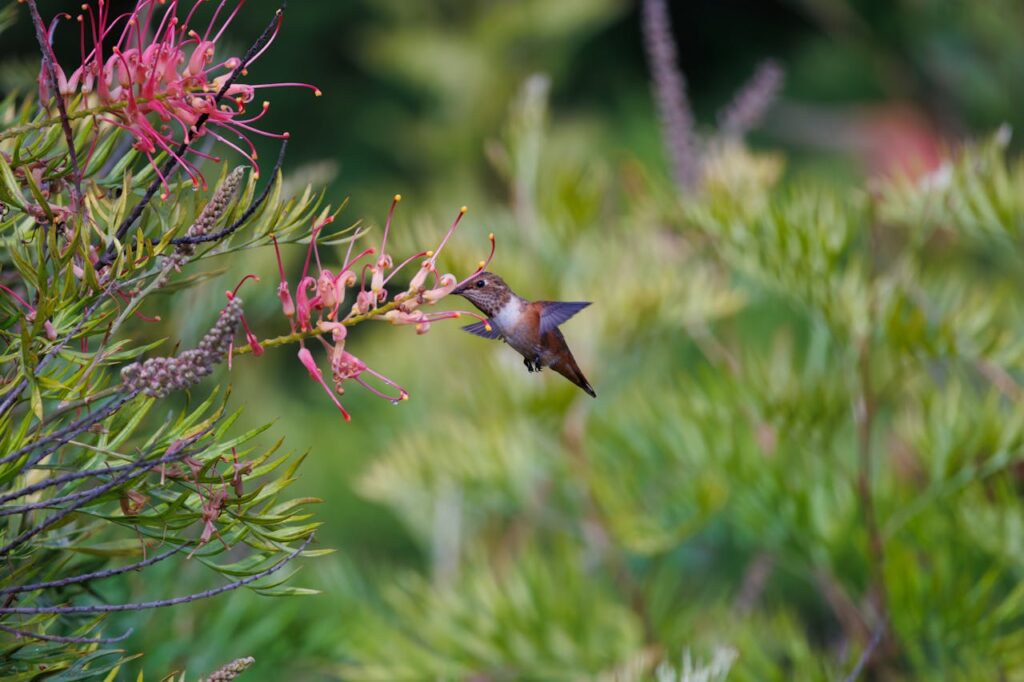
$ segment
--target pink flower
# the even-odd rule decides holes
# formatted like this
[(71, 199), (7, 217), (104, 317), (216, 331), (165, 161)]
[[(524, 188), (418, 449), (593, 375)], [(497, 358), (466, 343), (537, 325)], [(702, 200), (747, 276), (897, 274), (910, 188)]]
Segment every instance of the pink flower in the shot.
[[(410, 312), (422, 304), (434, 304), (449, 294), (457, 287), (485, 269), (493, 257), (495, 250), (495, 239), (492, 232), (489, 236), (491, 250), (487, 259), (479, 263), (477, 269), (468, 277), (460, 282), (451, 274), (438, 275), (436, 264), (437, 258), (468, 209), (464, 205), (436, 250), (426, 253), (430, 257), (421, 263), (421, 267), (410, 283), (408, 290), (397, 296), (396, 300), (400, 301), (400, 309), (406, 312)], [(435, 286), (429, 289), (426, 288), (426, 280), (433, 273)], [(421, 332), (418, 328), (418, 333), (424, 333), (430, 327), (427, 325)]]
[(282, 310), (288, 319), (294, 334), (295, 326), (294, 319), (296, 311), (285, 276), (283, 264), (281, 258), (279, 246), (275, 235), (271, 235), (275, 250), (277, 261), (279, 267), (280, 281), (278, 288), (278, 296), (282, 305)]
[[(95, 9), (86, 3), (76, 21), (80, 24), (82, 63), (68, 78), (57, 65), (59, 95), (70, 98), (79, 93), (93, 97), (109, 110), (97, 118), (123, 129), (135, 138), (134, 147), (147, 157), (159, 175), (160, 171), (154, 156), (163, 152), (178, 160), (197, 187), (206, 185), (196, 165), (177, 155), (177, 146), (208, 134), (250, 160), (258, 176), (257, 154), (248, 134), (285, 138), (288, 134), (269, 133), (253, 126), (266, 112), (270, 104), (264, 101), (258, 113), (247, 117), (246, 105), (252, 101), (258, 88), (278, 86), (310, 87), (318, 97), (322, 93), (311, 84), (285, 83), (255, 85), (234, 83), (224, 88), (232, 73), (242, 65), (238, 57), (216, 60), (217, 43), (245, 1), (240, 0), (218, 26), (218, 20), (229, 1), (221, 0), (202, 34), (188, 25), (203, 0), (196, 0), (183, 20), (178, 17), (179, 0), (138, 0), (132, 10), (111, 19), (109, 0), (97, 0)], [(40, 97), (45, 103), (49, 98), (47, 79), (40, 74)], [(257, 59), (272, 41), (274, 36), (250, 61)], [(165, 199), (169, 190), (166, 178), (162, 178)], [(200, 158), (220, 159), (192, 150)]]
[[(280, 283), (278, 287), (278, 296), (282, 303), (282, 310), (288, 318), (294, 334), (296, 330), (295, 317), (298, 321), (298, 331), (308, 331), (316, 327), (313, 317), (314, 313), (321, 315), (326, 310), (328, 320), (336, 319), (338, 310), (345, 297), (346, 289), (354, 286), (358, 279), (351, 268), (361, 258), (374, 253), (374, 249), (366, 249), (354, 258), (350, 259), (352, 247), (350, 243), (345, 263), (336, 277), (329, 269), (322, 268), (317, 247), (317, 240), (322, 229), (333, 221), (333, 217), (328, 217), (314, 224), (302, 273), (295, 294), (294, 303), (285, 277), (283, 263), (276, 239), (273, 237), (280, 276)], [(319, 274), (315, 278), (308, 273), (314, 254)]]
[[(407, 400), (409, 396), (408, 392), (395, 382), (382, 374), (368, 367), (363, 361), (343, 350), (332, 361), (332, 373), (336, 389), (340, 393), (344, 392), (342, 382), (348, 379), (352, 379), (365, 388), (376, 395), (397, 404), (400, 401)], [(389, 386), (398, 390), (398, 396), (387, 395), (370, 384), (361, 376), (365, 373), (371, 375)]]
[(311, 378), (316, 381), (322, 386), (341, 413), (346, 422), (350, 421), (351, 417), (325, 382), (321, 371), (314, 360), (310, 351), (304, 347), (300, 347), (298, 354), (298, 358), (308, 372)]
[[(461, 311), (423, 312), (419, 305), (436, 303), (461, 284), (452, 274), (439, 275), (436, 266), (437, 257), (454, 232), (467, 208), (462, 208), (436, 250), (416, 253), (395, 266), (391, 255), (387, 253), (388, 236), (400, 195), (395, 195), (388, 213), (379, 250), (368, 248), (352, 258), (354, 240), (350, 241), (344, 261), (337, 274), (322, 266), (317, 245), (321, 232), (334, 218), (328, 217), (314, 223), (301, 274), (293, 298), (285, 275), (283, 263), (276, 239), (274, 241), (280, 276), (278, 295), (293, 334), (300, 334), (298, 357), (310, 376), (326, 391), (345, 418), (350, 419), (337, 396), (344, 395), (346, 381), (354, 381), (374, 394), (395, 403), (408, 399), (409, 393), (392, 379), (373, 369), (346, 350), (347, 328), (351, 318), (376, 311), (379, 318), (396, 325), (413, 325), (418, 334), (426, 333), (434, 322), (469, 315), (485, 321), (480, 314)], [(409, 264), (426, 256), (408, 290), (398, 294), (391, 309), (382, 313), (378, 309), (388, 298), (387, 285), (396, 274)], [(327, 383), (310, 350), (305, 347), (305, 340), (315, 335), (325, 349), (330, 363), (333, 389)], [(359, 290), (346, 318), (338, 320), (338, 310), (344, 303), (348, 289), (355, 287), (358, 282)], [(484, 269), (494, 254), (494, 238), (491, 234), (491, 253), (487, 260), (480, 263), (474, 274)], [(359, 263), (365, 256), (377, 256), (374, 260), (359, 267)], [(432, 274), (435, 286), (427, 288), (427, 279)], [(315, 258), (317, 275), (309, 273)], [(384, 390), (377, 388), (374, 383), (386, 385)], [(370, 275), (369, 289), (366, 288), (368, 271)]]
[(315, 289), (316, 285), (316, 280), (308, 275), (301, 278), (296, 290), (296, 303), (300, 329), (306, 331), (311, 328), (310, 320), (316, 298), (310, 299), (307, 292), (311, 289)]
[(477, 313), (468, 311), (444, 311), (429, 313), (419, 310), (404, 311), (399, 307), (388, 312), (382, 317), (394, 325), (415, 325), (416, 332), (421, 335), (430, 331), (431, 323), (447, 319), (457, 319), (465, 315), (487, 322), (487, 318)]
[(433, 274), (437, 277), (436, 261), (441, 252), (463, 217), (467, 211), (467, 207), (462, 206), (458, 214), (436, 250), (428, 254), (430, 257), (421, 264), (421, 268), (413, 278), (410, 284), (408, 291), (410, 296), (417, 297), (423, 292), (428, 275)]
[[(263, 348), (249, 326), (243, 312), (239, 316), (244, 330), (247, 342), (251, 349), (252, 354), (256, 357), (261, 356), (264, 352)], [(247, 280), (251, 279), (256, 282), (260, 282), (259, 277), (253, 274), (249, 274), (242, 278), (236, 286), (234, 290), (225, 292), (229, 302), (235, 299), (240, 288)], [(231, 360), (229, 353), (229, 369)]]
[(384, 288), (386, 271), (393, 267), (393, 259), (387, 254), (386, 247), (391, 225), (396, 207), (401, 200), (401, 194), (395, 194), (387, 215), (384, 231), (377, 261), (373, 265), (369, 266), (371, 271), (371, 289), (374, 303), (383, 302), (385, 295)]

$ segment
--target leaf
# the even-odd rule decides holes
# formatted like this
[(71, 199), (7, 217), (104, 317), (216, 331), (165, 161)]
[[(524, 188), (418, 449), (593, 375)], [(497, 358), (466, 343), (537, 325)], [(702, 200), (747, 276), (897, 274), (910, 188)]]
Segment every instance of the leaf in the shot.
[(156, 541), (144, 543), (137, 538), (127, 538), (129, 539), (116, 540), (100, 543), (84, 544), (80, 545), (72, 544), (66, 545), (69, 551), (88, 555), (109, 557), (118, 556), (139, 556), (144, 554), (146, 550), (156, 547), (160, 544)]
[(263, 596), (277, 597), (298, 596), (309, 596), (322, 594), (321, 590), (291, 586), (282, 586), (268, 589), (260, 588), (254, 588), (255, 592)]
[(23, 198), (19, 187), (12, 170), (4, 158), (0, 153), (0, 201), (24, 211), (26, 208), (26, 204)]

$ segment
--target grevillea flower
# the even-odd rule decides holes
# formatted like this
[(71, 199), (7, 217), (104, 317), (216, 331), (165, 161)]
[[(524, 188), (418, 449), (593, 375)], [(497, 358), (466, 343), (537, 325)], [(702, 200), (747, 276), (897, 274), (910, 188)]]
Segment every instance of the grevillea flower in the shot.
[[(399, 325), (414, 325), (418, 334), (426, 333), (433, 322), (469, 315), (483, 320), (479, 314), (466, 311), (426, 312), (418, 309), (421, 305), (437, 303), (461, 283), (451, 274), (439, 275), (436, 266), (438, 256), (456, 229), (467, 208), (462, 208), (436, 250), (416, 253), (396, 265), (387, 250), (388, 238), (400, 195), (395, 195), (388, 213), (379, 250), (369, 247), (353, 257), (354, 240), (350, 241), (344, 261), (337, 274), (322, 266), (317, 242), (323, 230), (333, 219), (329, 217), (314, 222), (301, 274), (293, 296), (288, 283), (276, 238), (272, 237), (279, 267), (280, 281), (277, 292), (293, 335), (300, 335), (298, 359), (312, 379), (324, 389), (347, 421), (351, 418), (337, 397), (344, 394), (346, 381), (354, 381), (372, 393), (395, 403), (409, 399), (408, 391), (346, 350), (347, 326), (356, 322), (353, 318), (367, 315)], [(420, 258), (424, 258), (408, 289), (397, 294), (389, 305), (387, 285), (402, 269)], [(305, 339), (314, 335), (321, 342), (329, 359), (333, 389), (326, 380), (312, 353), (305, 345)], [(347, 290), (355, 288), (358, 282), (359, 290), (346, 316), (340, 319), (338, 314), (347, 297)], [(485, 268), (494, 254), (494, 237), (492, 233), (490, 257), (479, 264), (475, 274)], [(372, 261), (359, 266), (359, 261), (368, 256), (375, 256)], [(316, 277), (309, 271), (314, 261), (317, 269)], [(373, 385), (372, 381), (387, 387), (382, 390)], [(433, 286), (428, 288), (429, 276), (434, 278)], [(378, 310), (387, 304), (388, 310)]]
[[(324, 227), (333, 222), (333, 217), (329, 216), (314, 223), (312, 232), (303, 268), (293, 301), (285, 278), (283, 265), (276, 239), (272, 237), (274, 241), (281, 280), (278, 290), (278, 295), (282, 303), (282, 310), (289, 319), (294, 334), (296, 318), (299, 331), (309, 331), (317, 325), (312, 321), (313, 312), (321, 316), (325, 313), (328, 320), (336, 319), (339, 309), (345, 298), (345, 290), (355, 285), (357, 278), (352, 269), (353, 265), (363, 257), (374, 254), (374, 248), (367, 249), (353, 258), (351, 256), (353, 242), (350, 243), (345, 262), (337, 275), (322, 267), (317, 246), (317, 240)], [(309, 272), (312, 258), (314, 254), (318, 272), (318, 277), (311, 276)]]
[[(284, 138), (289, 134), (265, 132), (253, 126), (266, 112), (270, 103), (264, 102), (255, 116), (246, 111), (258, 88), (278, 86), (306, 87), (321, 95), (315, 86), (300, 83), (254, 84), (227, 83), (236, 69), (243, 66), (240, 57), (216, 58), (216, 45), (245, 2), (240, 0), (228, 11), (229, 0), (220, 0), (209, 22), (200, 31), (190, 25), (203, 0), (196, 0), (183, 19), (179, 17), (179, 0), (138, 0), (132, 10), (111, 18), (110, 0), (96, 0), (96, 7), (84, 3), (78, 19), (81, 37), (81, 65), (68, 76), (56, 65), (59, 94), (67, 98), (82, 93), (106, 110), (98, 118), (127, 131), (135, 140), (134, 147), (146, 156), (159, 174), (155, 156), (163, 152), (177, 160), (196, 186), (206, 186), (197, 166), (178, 155), (177, 145), (208, 135), (234, 149), (250, 161), (258, 175), (257, 154), (248, 134)], [(39, 82), (42, 102), (49, 100), (48, 81), (41, 72)], [(278, 28), (244, 67), (248, 66), (267, 49)], [(192, 149), (197, 157), (220, 160)], [(166, 178), (162, 177), (165, 198), (169, 189)], [(51, 37), (56, 27), (56, 18), (49, 28)]]
[(317, 382), (322, 386), (341, 413), (346, 422), (350, 421), (351, 417), (323, 379), (323, 375), (310, 351), (302, 344), (297, 354), (300, 361), (309, 373), (310, 378)]
[[(264, 349), (259, 342), (257, 337), (252, 331), (243, 312), (239, 312), (239, 320), (244, 330), (245, 336), (252, 353), (255, 357), (259, 357), (264, 353)], [(237, 297), (237, 292), (245, 282), (251, 279), (255, 282), (260, 282), (259, 277), (254, 274), (248, 274), (241, 279), (234, 289), (225, 292), (226, 297), (229, 302), (234, 301)], [(228, 367), (231, 368), (233, 346), (233, 342), (228, 355)]]
[(230, 296), (216, 323), (201, 340), (196, 348), (184, 351), (176, 356), (150, 358), (143, 362), (135, 362), (124, 367), (120, 372), (125, 389), (161, 399), (176, 391), (188, 389), (213, 371), (213, 367), (227, 355), (242, 315), (241, 300), (235, 296)]
[[(346, 351), (344, 346), (347, 335), (347, 328), (339, 322), (322, 321), (318, 324), (320, 329), (331, 334), (333, 345), (320, 337), (321, 341), (327, 350), (330, 362), (335, 390), (340, 395), (344, 394), (343, 381), (352, 379), (371, 392), (380, 397), (396, 402), (408, 399), (409, 393), (398, 384), (384, 375), (370, 368), (361, 360)], [(379, 390), (368, 383), (361, 376), (365, 373), (376, 378), (388, 386), (399, 391), (397, 396), (389, 395)]]
[[(479, 263), (477, 269), (468, 277), (460, 282), (455, 276), (449, 273), (440, 276), (436, 266), (438, 257), (468, 209), (463, 206), (439, 245), (435, 250), (426, 252), (427, 259), (422, 262), (419, 271), (413, 277), (407, 290), (397, 295), (394, 299), (399, 303), (398, 309), (401, 313), (410, 314), (420, 305), (436, 303), (449, 294), (458, 286), (486, 268), (493, 257), (495, 249), (495, 239), (492, 232), (489, 236), (491, 250), (487, 259)], [(389, 320), (396, 324), (420, 324), (423, 320), (405, 316), (392, 316)], [(432, 274), (434, 278), (434, 287), (428, 289), (426, 285), (428, 279)], [(474, 313), (463, 312), (465, 314), (480, 317)]]

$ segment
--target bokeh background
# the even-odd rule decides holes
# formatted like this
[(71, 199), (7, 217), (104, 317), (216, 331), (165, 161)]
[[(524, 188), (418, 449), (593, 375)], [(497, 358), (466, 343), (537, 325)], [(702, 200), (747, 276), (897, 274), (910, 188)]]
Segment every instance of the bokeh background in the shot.
[[(284, 174), (289, 188), (324, 186), (329, 203), (349, 202), (339, 220), (372, 227), (367, 246), (375, 239), (393, 193), (403, 194), (393, 233), (397, 253), (433, 248), (462, 204), (470, 209), (446, 254), (446, 268), (464, 277), (486, 253), (490, 231), (499, 243), (493, 267), (526, 297), (595, 301), (564, 330), (599, 397), (595, 402), (552, 373), (527, 374), (512, 351), (439, 323), (426, 336), (384, 324), (362, 325), (350, 336), (349, 349), (411, 391), (411, 400), (396, 407), (354, 387), (344, 397), (354, 420), (346, 425), (287, 349), (239, 359), (228, 377), (247, 427), (271, 421), (289, 449), (308, 452), (294, 490), (320, 499), (318, 543), (338, 552), (304, 564), (293, 580), (319, 596), (271, 599), (244, 592), (143, 617), (125, 648), (146, 653), (137, 663), (153, 679), (178, 668), (195, 675), (246, 654), (258, 661), (244, 679), (556, 679), (653, 675), (655, 663), (689, 654), (709, 665), (738, 649), (739, 679), (830, 679), (852, 666), (865, 641), (850, 637), (827, 573), (848, 588), (849, 610), (863, 606), (865, 540), (853, 508), (852, 455), (767, 461), (764, 472), (719, 456), (723, 441), (738, 449), (853, 438), (845, 379), (828, 374), (836, 350), (794, 306), (701, 257), (702, 237), (684, 228), (652, 98), (637, 3), (620, 0), (292, 0), (276, 43), (251, 71), (254, 82), (312, 82), (324, 92), (318, 99), (301, 90), (263, 91), (272, 102), (264, 128), (292, 133)], [(951, 146), (1024, 123), (1024, 5), (1015, 0), (698, 0), (670, 2), (672, 26), (699, 132), (712, 138), (719, 113), (763, 59), (775, 59), (786, 72), (781, 95), (746, 141), (780, 191), (808, 185), (854, 193), (895, 172), (918, 178), (936, 169)], [(273, 251), (265, 248), (221, 265), (223, 277), (167, 300), (158, 336), (196, 339), (216, 312), (225, 288), (250, 271), (262, 276), (261, 296), (248, 292), (249, 318), (262, 337), (286, 331), (277, 307)], [(764, 478), (783, 482), (799, 468), (839, 490), (791, 514), (771, 505), (744, 507), (744, 493)], [(37, 71), (35, 45), (27, 25), (4, 33), (0, 90), (24, 88)], [(232, 25), (229, 40), (239, 53), (277, 7), (272, 1), (251, 0)], [(944, 671), (947, 642), (938, 635), (921, 646), (923, 660)], [(200, 587), (203, 575), (156, 573), (172, 593)], [(754, 437), (731, 429), (747, 408), (759, 414)], [(57, 42), (59, 57), (73, 64), (78, 39)], [(304, 255), (296, 249), (285, 255), (293, 273)], [(784, 485), (773, 500), (803, 500)], [(271, 141), (260, 145), (265, 164), (277, 153)]]

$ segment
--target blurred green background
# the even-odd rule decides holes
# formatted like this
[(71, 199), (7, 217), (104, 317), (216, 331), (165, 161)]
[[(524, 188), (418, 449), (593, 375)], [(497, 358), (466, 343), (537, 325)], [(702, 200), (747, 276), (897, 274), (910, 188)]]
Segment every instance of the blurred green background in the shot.
[[(563, 679), (603, 674), (614, 680), (654, 674), (652, 661), (679, 659), (682, 641), (709, 662), (722, 641), (739, 648), (740, 679), (833, 679), (856, 660), (818, 572), (828, 566), (855, 591), (865, 580), (861, 531), (844, 524), (853, 490), (850, 458), (775, 461), (771, 475), (713, 461), (723, 440), (742, 450), (755, 441), (729, 427), (743, 408), (762, 412), (758, 444), (852, 438), (845, 379), (828, 374), (838, 345), (784, 299), (706, 260), (676, 201), (651, 96), (637, 4), (620, 0), (377, 0), (328, 2), (292, 0), (276, 43), (250, 71), (250, 82), (304, 81), (323, 89), (319, 99), (302, 90), (262, 91), (272, 103), (263, 128), (292, 133), (284, 173), (290, 188), (324, 184), (330, 203), (350, 200), (339, 221), (373, 226), (366, 245), (374, 243), (392, 194), (403, 194), (393, 233), (396, 254), (434, 247), (461, 204), (470, 210), (442, 260), (460, 278), (485, 256), (489, 231), (498, 239), (494, 268), (525, 297), (595, 301), (563, 330), (599, 397), (595, 402), (553, 373), (527, 374), (511, 349), (460, 332), (458, 323), (439, 323), (425, 336), (383, 324), (362, 325), (349, 336), (348, 349), (410, 390), (411, 400), (396, 407), (353, 386), (343, 398), (354, 419), (346, 425), (287, 348), (237, 360), (229, 378), (247, 426), (271, 421), (290, 449), (308, 452), (295, 492), (321, 498), (319, 545), (337, 548), (335, 555), (306, 563), (295, 581), (323, 591), (318, 597), (271, 600), (246, 593), (116, 621), (137, 628), (126, 649), (146, 652), (140, 665), (153, 679), (178, 668), (195, 675), (249, 654), (258, 661), (244, 679)], [(859, 188), (896, 169), (933, 169), (950, 143), (1024, 122), (1024, 5), (1014, 0), (789, 0), (704, 0), (671, 3), (673, 29), (700, 132), (712, 134), (719, 112), (762, 60), (774, 57), (787, 72), (782, 96), (748, 142), (786, 187)], [(250, 323), (263, 338), (286, 332), (274, 294), (276, 267), (271, 249), (223, 264), (224, 277), (168, 300), (163, 333), (184, 339), (200, 336), (238, 276), (255, 271), (263, 282), (245, 295)], [(801, 512), (731, 505), (759, 475), (783, 482), (795, 466), (835, 487), (837, 502), (809, 501)], [(37, 63), (31, 33), (24, 27), (5, 33), (0, 89), (24, 88)], [(232, 25), (228, 39), (238, 53), (262, 29), (276, 4), (252, 0)], [(764, 607), (724, 613), (760, 562), (770, 566)], [(157, 572), (145, 579), (166, 581), (172, 593), (194, 589), (197, 576)], [(73, 64), (78, 41), (56, 42), (62, 60)], [(729, 374), (731, 353), (750, 371), (744, 379)], [(293, 283), (304, 253), (285, 252)], [(277, 154), (273, 141), (259, 144), (265, 165)], [(778, 516), (761, 535), (747, 521)], [(723, 620), (739, 628), (716, 640)], [(945, 670), (945, 659), (932, 651), (933, 670)]]

